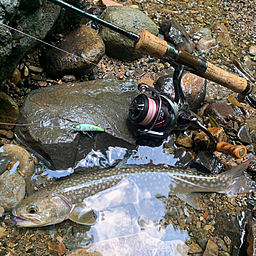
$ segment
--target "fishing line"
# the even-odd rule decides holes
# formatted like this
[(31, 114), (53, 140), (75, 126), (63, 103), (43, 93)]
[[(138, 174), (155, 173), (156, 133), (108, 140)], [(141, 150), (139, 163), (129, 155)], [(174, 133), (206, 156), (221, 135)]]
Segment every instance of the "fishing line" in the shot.
[(83, 53), (81, 58), (80, 56), (79, 56), (71, 53), (65, 50), (51, 44), (37, 38), (26, 33), (12, 27), (8, 25), (4, 24), (0, 24), (1, 25), (8, 28), (13, 30), (24, 35), (26, 35), (26, 36), (31, 38), (44, 44), (51, 47), (63, 52), (69, 54), (74, 57), (81, 59), (84, 61), (86, 61), (91, 64), (97, 67), (98, 67), (98, 64), (96, 64), (91, 61), (83, 56)]

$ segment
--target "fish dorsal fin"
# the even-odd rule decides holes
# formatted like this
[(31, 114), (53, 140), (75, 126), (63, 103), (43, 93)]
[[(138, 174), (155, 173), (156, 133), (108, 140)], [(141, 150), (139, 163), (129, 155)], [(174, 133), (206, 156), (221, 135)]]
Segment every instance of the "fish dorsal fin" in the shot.
[(69, 216), (69, 219), (79, 224), (86, 225), (94, 225), (96, 222), (98, 217), (95, 211), (90, 208), (86, 207), (86, 204), (82, 203), (77, 205), (76, 205), (72, 211)]
[(250, 160), (248, 160), (244, 162), (231, 169), (228, 170), (221, 174), (228, 175), (229, 175), (233, 177), (234, 178), (241, 177), (246, 169), (247, 169), (250, 163)]

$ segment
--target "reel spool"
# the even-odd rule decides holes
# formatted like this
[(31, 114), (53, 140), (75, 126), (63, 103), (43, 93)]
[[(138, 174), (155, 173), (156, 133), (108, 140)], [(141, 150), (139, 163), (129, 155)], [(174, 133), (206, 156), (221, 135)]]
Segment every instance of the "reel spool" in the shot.
[[(139, 129), (139, 132), (143, 134), (148, 134), (155, 137), (162, 138), (168, 136), (171, 131), (177, 128), (177, 124), (179, 108), (177, 103), (173, 102), (168, 98), (157, 91), (153, 88), (145, 84), (139, 84), (138, 89), (142, 94), (138, 95), (132, 102), (129, 109), (129, 118), (132, 124), (136, 125), (140, 125), (142, 129)], [(147, 91), (151, 91), (153, 97), (151, 98), (144, 94)]]

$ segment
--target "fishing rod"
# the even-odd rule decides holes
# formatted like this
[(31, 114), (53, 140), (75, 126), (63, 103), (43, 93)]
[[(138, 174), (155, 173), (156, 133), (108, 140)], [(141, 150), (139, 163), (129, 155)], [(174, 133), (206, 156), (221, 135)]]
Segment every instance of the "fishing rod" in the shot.
[(134, 49), (142, 53), (150, 55), (154, 57), (168, 61), (168, 60), (177, 62), (177, 63), (185, 66), (187, 70), (195, 74), (219, 84), (235, 92), (247, 95), (254, 92), (254, 86), (251, 81), (243, 77), (238, 76), (222, 69), (196, 56), (190, 54), (184, 50), (178, 47), (175, 47), (167, 43), (166, 41), (155, 36), (146, 30), (141, 30), (136, 34), (132, 32), (128, 31), (108, 22), (103, 20), (80, 9), (72, 5), (61, 0), (48, 0), (60, 6), (77, 12), (85, 16), (91, 20), (120, 34), (121, 34), (134, 41)]

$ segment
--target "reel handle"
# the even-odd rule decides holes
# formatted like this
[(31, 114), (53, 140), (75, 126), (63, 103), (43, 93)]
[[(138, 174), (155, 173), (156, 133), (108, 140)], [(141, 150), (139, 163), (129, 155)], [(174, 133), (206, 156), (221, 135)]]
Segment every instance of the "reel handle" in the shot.
[(226, 71), (208, 62), (190, 54), (182, 49), (171, 46), (166, 41), (159, 38), (155, 36), (146, 30), (142, 30), (138, 32), (140, 38), (135, 44), (135, 50), (137, 50), (144, 54), (148, 54), (157, 58), (169, 57), (173, 59), (179, 63), (189, 67), (195, 70), (195, 74), (210, 80), (219, 84), (233, 91), (238, 93), (249, 94), (253, 89), (253, 85), (246, 79)]
[(242, 158), (246, 156), (247, 152), (247, 150), (245, 146), (241, 145), (232, 145), (228, 143), (224, 142), (220, 142), (216, 144), (216, 150), (221, 152), (225, 152), (236, 157), (237, 158)]

